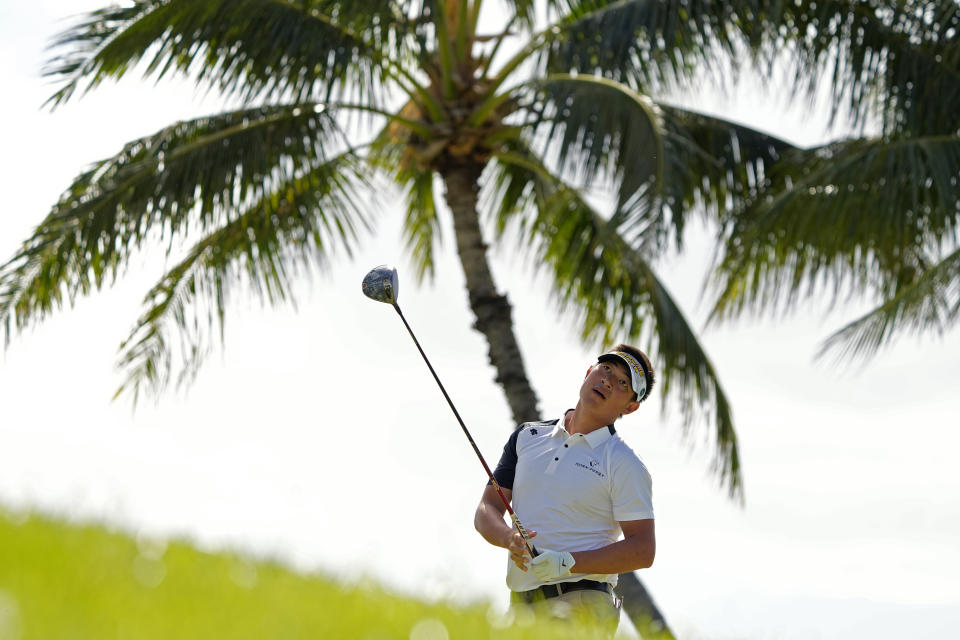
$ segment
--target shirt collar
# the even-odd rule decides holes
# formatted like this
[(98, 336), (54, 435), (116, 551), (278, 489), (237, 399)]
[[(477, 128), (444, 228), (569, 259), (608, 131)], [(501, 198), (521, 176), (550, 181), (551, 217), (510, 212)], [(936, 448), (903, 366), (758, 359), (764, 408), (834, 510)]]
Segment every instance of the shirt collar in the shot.
[[(609, 424), (604, 428), (602, 427), (584, 435), (584, 438), (591, 447), (595, 449), (616, 433), (616, 430), (613, 424)], [(561, 431), (569, 436), (570, 434), (566, 430), (564, 426), (564, 420), (567, 413), (574, 409), (568, 409), (561, 416), (554, 428), (551, 435), (556, 435)]]

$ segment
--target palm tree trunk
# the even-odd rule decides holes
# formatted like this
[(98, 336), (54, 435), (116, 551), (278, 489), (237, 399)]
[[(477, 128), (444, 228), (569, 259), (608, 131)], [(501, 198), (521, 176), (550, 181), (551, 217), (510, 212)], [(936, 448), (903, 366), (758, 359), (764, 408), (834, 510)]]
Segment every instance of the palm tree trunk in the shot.
[(623, 609), (644, 640), (674, 640), (674, 637), (667, 624), (665, 619), (639, 578), (634, 572), (620, 574), (615, 592), (623, 600)]
[[(529, 382), (514, 331), (510, 305), (505, 296), (497, 293), (487, 258), (487, 246), (483, 241), (477, 209), (479, 179), (483, 168), (481, 164), (450, 164), (441, 172), (446, 189), (445, 199), (452, 212), (457, 248), (466, 281), (471, 309), (476, 317), (475, 328), (485, 336), (489, 349), (489, 360), (497, 372), (496, 382), (504, 388), (515, 424), (541, 419), (537, 406), (537, 397)], [(624, 611), (644, 638), (673, 638), (664, 618), (635, 573), (620, 574), (617, 592), (622, 599)]]
[(488, 356), (497, 373), (495, 381), (503, 387), (515, 424), (540, 419), (536, 395), (530, 385), (516, 338), (514, 334), (511, 307), (505, 296), (498, 293), (491, 273), (487, 256), (487, 246), (483, 240), (477, 210), (478, 188), (482, 165), (464, 164), (450, 167), (442, 172), (446, 190), (446, 201), (452, 212), (457, 249), (466, 280), (470, 306), (476, 318), (474, 327), (484, 335), (488, 344)]

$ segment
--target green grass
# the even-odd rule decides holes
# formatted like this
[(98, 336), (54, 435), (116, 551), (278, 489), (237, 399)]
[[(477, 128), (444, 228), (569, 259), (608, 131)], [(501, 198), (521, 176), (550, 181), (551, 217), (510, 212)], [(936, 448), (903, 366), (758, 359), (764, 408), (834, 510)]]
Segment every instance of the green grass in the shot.
[(232, 553), (205, 553), (183, 542), (139, 544), (132, 537), (97, 525), (68, 523), (36, 515), (13, 514), (0, 508), (0, 640), (56, 640), (246, 639), (351, 638), (374, 640), (398, 638), (413, 640), (467, 639), (583, 638), (585, 629), (509, 626), (490, 622), (488, 603), (464, 606), (427, 602), (399, 595), (373, 584), (344, 585), (321, 576), (300, 574), (273, 562), (255, 560)]

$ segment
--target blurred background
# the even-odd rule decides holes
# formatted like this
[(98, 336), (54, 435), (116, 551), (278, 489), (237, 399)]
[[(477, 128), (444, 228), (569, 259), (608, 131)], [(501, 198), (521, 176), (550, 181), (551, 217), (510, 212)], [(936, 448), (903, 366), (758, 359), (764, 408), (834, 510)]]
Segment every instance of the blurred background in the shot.
[[(388, 262), (400, 270), (400, 304), (487, 460), (493, 464), (514, 425), (469, 308), (449, 226), (442, 226), (434, 281), (418, 286), (401, 241), (401, 214), (377, 210), (376, 228), (353, 255), (336, 255), (327, 269), (295, 282), (296, 305), (265, 306), (251, 296), (234, 295), (226, 318), (223, 343), (188, 390), (141, 400), (134, 411), (128, 397), (110, 400), (122, 379), (114, 364), (118, 347), (141, 312), (141, 299), (167, 265), (161, 251), (140, 253), (116, 285), (77, 302), (10, 340), (0, 367), (0, 507), (13, 519), (35, 512), (77, 523), (97, 522), (144, 540), (184, 540), (204, 551), (228, 550), (354, 583), (365, 578), (425, 600), (486, 601), (506, 609), (505, 556), (473, 532), (472, 515), (486, 478), (394, 311), (361, 296), (360, 280), (371, 267)], [(960, 442), (955, 414), (960, 334), (907, 336), (864, 365), (813, 359), (824, 337), (873, 305), (857, 298), (833, 308), (810, 301), (784, 317), (746, 318), (703, 329), (709, 312), (701, 292), (713, 249), (712, 230), (696, 222), (681, 253), (669, 252), (657, 262), (658, 272), (696, 329), (733, 406), (743, 471), (744, 503), (731, 500), (709, 469), (714, 454), (711, 434), (703, 424), (682, 432), (679, 408), (657, 396), (617, 426), (653, 473), (658, 545), (656, 563), (640, 576), (679, 638), (948, 638), (960, 622), (960, 481), (952, 460)], [(113, 155), (126, 142), (182, 119), (219, 110), (221, 102), (185, 81), (124, 78), (52, 111), (40, 107), (55, 88), (40, 76), (51, 38), (71, 24), (70, 15), (100, 7), (99, 2), (42, 0), (31, 4), (4, 3), (0, 12), (0, 63), (6, 91), (0, 170), (6, 207), (0, 219), (0, 255), (10, 257), (79, 172), (93, 161)], [(500, 243), (490, 254), (496, 282), (512, 303), (516, 333), (545, 418), (573, 406), (582, 376), (598, 351), (581, 343), (575, 321), (556, 313), (547, 281), (509, 245)], [(706, 90), (689, 105), (809, 147), (846, 136), (843, 125), (828, 127), (828, 112), (764, 92), (748, 79), (728, 95)], [(0, 583), (9, 620), (19, 595)]]

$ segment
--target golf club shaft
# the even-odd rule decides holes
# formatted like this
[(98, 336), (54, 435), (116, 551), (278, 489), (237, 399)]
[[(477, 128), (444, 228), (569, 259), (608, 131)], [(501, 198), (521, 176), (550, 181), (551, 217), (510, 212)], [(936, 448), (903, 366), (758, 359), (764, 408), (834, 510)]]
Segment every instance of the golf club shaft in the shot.
[(513, 510), (471, 435), (416, 337), (401, 311), (397, 303), (393, 301), (392, 305), (400, 317), (409, 334), (413, 340), (457, 420), (487, 474), (492, 485), (496, 490), (512, 521), (517, 530), (521, 535), (531, 556), (539, 555), (531, 541), (528, 534)]

